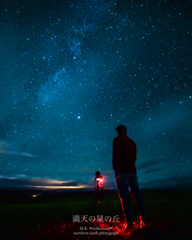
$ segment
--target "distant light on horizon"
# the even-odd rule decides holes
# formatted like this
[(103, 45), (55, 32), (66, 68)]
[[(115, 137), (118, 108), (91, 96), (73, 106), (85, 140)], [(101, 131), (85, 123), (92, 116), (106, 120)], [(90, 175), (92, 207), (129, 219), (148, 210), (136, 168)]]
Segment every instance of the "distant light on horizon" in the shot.
[(32, 195), (31, 196), (31, 197), (36, 198), (42, 195), (40, 194), (34, 194)]
[(85, 189), (90, 187), (86, 185), (80, 185), (78, 186), (26, 186), (29, 188), (33, 188), (48, 189)]

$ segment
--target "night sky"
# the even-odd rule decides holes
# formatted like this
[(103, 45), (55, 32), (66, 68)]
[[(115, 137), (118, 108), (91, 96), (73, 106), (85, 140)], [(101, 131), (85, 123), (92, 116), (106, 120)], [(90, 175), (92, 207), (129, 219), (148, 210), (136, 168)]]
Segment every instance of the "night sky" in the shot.
[(0, 3), (0, 126), (0, 179), (52, 179), (66, 181), (72, 180), (78, 182), (92, 184), (95, 172), (99, 170), (104, 175), (107, 186), (115, 183), (112, 165), (112, 141), (117, 135), (115, 128), (120, 124), (127, 125), (127, 135), (135, 141), (138, 151), (136, 164), (140, 186), (149, 188), (174, 187), (192, 187), (192, 68), (192, 0), (179, 1), (159, 0), (155, 1), (117, 0), (80, 0), (76, 1), (46, 0), (7, 0)]

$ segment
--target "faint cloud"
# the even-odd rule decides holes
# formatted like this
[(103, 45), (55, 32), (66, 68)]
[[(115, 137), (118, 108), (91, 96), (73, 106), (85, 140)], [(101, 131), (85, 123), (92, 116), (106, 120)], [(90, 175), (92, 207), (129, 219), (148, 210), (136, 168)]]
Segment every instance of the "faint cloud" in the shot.
[(74, 180), (66, 181), (62, 181), (54, 179), (46, 178), (28, 178), (27, 176), (23, 175), (16, 175), (12, 176), (0, 176), (0, 188), (16, 188), (14, 187), (20, 188), (39, 189), (86, 189), (90, 188), (90, 185), (85, 183), (73, 181)]
[(147, 170), (144, 172), (148, 174), (162, 170), (164, 169), (162, 168), (155, 168), (153, 169)]
[(23, 152), (17, 151), (15, 147), (8, 143), (4, 141), (0, 141), (0, 155), (13, 156), (19, 156), (19, 155), (21, 156), (33, 158), (35, 157), (37, 156), (35, 156), (30, 153)]
[(31, 157), (32, 158), (37, 157), (33, 155), (32, 154), (24, 152), (21, 152), (20, 155), (27, 157)]
[(172, 176), (170, 177), (168, 176), (164, 178), (155, 179), (151, 180), (144, 184), (143, 183), (144, 187), (148, 188), (165, 189), (192, 189), (192, 179), (191, 175), (182, 173), (184, 174), (180, 175), (182, 176)]
[(137, 170), (139, 170), (149, 167), (154, 166), (159, 164), (159, 162), (152, 160), (148, 161), (147, 161), (140, 164), (139, 165), (137, 168)]

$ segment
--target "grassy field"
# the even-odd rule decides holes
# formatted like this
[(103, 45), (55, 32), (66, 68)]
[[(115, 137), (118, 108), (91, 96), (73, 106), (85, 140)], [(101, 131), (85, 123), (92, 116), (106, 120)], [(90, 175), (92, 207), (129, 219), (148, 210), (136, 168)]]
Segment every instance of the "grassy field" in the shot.
[[(192, 190), (184, 191), (150, 191), (144, 190), (142, 194), (145, 200), (149, 219), (143, 228), (138, 228), (132, 231), (129, 235), (123, 231), (123, 222), (124, 220), (119, 199), (117, 192), (104, 192), (101, 203), (96, 203), (96, 209), (92, 206), (94, 198), (93, 192), (72, 192), (52, 194), (39, 193), (39, 196), (31, 196), (35, 193), (23, 192), (0, 191), (0, 230), (1, 232), (0, 239), (24, 239), (28, 240), (33, 239), (54, 239), (118, 239), (152, 240), (160, 239), (164, 240), (168, 239), (183, 240), (192, 239), (192, 209), (191, 205), (192, 201)], [(109, 216), (113, 217), (118, 215), (120, 222), (108, 222), (107, 220), (102, 223), (95, 222), (91, 222), (89, 217), (94, 216), (97, 218), (100, 214), (104, 217)], [(74, 221), (73, 216), (76, 216), (76, 221)], [(101, 229), (95, 230), (96, 226)], [(85, 220), (82, 216), (86, 216)], [(135, 212), (136, 208), (134, 204)], [(78, 215), (80, 218), (78, 221)]]

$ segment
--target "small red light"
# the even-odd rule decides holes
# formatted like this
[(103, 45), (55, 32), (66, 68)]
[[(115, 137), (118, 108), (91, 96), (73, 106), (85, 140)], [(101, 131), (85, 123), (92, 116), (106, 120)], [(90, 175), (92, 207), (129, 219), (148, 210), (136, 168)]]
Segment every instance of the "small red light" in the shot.
[(96, 181), (101, 182), (103, 182), (103, 178), (96, 178)]

